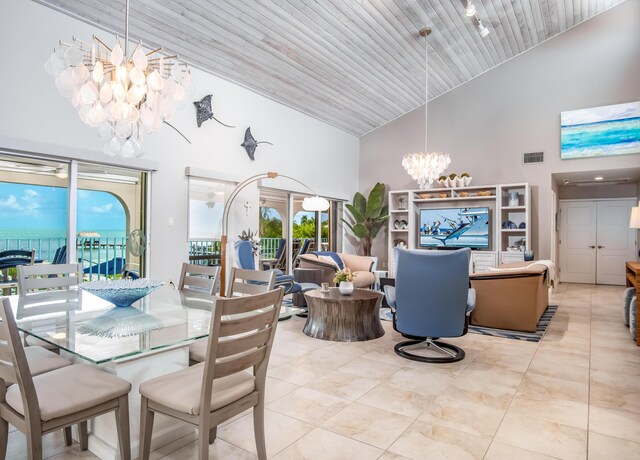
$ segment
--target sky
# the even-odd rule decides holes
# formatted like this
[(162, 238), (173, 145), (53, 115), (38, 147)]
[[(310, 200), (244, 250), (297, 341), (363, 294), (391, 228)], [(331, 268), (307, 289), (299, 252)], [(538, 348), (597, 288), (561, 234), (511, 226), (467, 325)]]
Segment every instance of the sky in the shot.
[[(0, 182), (0, 229), (66, 229), (67, 199), (67, 188)], [(126, 218), (122, 204), (112, 195), (106, 192), (96, 191), (78, 190), (78, 218), (77, 225), (78, 231), (125, 230), (126, 224)]]

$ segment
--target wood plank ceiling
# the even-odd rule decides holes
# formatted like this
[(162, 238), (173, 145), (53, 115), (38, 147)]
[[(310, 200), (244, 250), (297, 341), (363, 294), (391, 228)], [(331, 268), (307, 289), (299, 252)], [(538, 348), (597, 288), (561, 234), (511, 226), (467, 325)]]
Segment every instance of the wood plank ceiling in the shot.
[[(429, 39), (429, 99), (436, 97), (538, 44), (624, 0), (473, 0), (478, 16), (491, 31), (484, 39), (466, 15), (462, 0), (130, 0), (130, 36), (151, 47), (162, 46), (194, 65), (359, 136), (422, 105), (425, 99), (425, 41), (417, 32), (427, 24), (434, 29)], [(124, 0), (33, 0), (122, 35), (124, 27)]]

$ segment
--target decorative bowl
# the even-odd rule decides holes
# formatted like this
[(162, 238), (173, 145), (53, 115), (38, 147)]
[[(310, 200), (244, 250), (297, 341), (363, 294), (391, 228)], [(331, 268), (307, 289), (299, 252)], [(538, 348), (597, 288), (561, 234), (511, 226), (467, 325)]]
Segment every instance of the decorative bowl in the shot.
[(78, 327), (77, 331), (82, 334), (99, 337), (127, 337), (157, 330), (163, 327), (163, 322), (159, 319), (140, 310), (134, 307), (117, 307), (107, 311), (101, 315), (86, 322)]
[(117, 307), (128, 307), (139, 300), (165, 284), (165, 281), (141, 278), (139, 279), (125, 279), (109, 281), (98, 281), (82, 283), (78, 286), (82, 289), (96, 296), (113, 304)]

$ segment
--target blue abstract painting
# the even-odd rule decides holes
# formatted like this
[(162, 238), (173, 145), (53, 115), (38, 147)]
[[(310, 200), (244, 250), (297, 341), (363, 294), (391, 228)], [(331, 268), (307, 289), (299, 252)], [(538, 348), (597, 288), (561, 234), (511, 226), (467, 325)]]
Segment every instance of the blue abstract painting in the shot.
[(561, 112), (561, 159), (571, 159), (640, 153), (640, 102), (627, 103), (572, 111)]

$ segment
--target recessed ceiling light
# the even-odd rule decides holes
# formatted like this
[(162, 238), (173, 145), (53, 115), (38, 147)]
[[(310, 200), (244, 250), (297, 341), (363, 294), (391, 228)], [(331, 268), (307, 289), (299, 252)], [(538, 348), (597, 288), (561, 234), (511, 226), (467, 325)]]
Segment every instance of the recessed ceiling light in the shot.
[(594, 177), (594, 180), (598, 181), (602, 181), (604, 178), (601, 176), (596, 176), (598, 177)]

